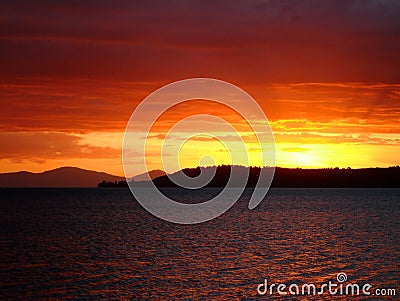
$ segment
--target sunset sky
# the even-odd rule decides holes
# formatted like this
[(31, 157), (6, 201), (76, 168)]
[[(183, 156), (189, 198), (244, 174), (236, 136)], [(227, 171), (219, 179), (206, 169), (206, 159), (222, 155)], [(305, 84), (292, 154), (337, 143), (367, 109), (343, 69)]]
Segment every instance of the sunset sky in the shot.
[[(25, 170), (38, 172), (62, 166), (74, 166), (122, 175), (121, 150), (125, 127), (136, 106), (151, 92), (174, 81), (197, 77), (215, 78), (232, 83), (248, 92), (261, 106), (269, 120), (275, 136), (277, 167), (383, 167), (399, 165), (400, 122), (400, 1), (274, 1), (251, 0), (246, 1), (2, 1), (0, 5), (0, 172)], [(232, 121), (236, 118), (226, 109), (198, 101), (190, 104), (179, 106), (163, 118), (152, 133), (153, 147), (163, 139), (166, 131), (181, 118), (198, 112), (214, 114)], [(203, 138), (190, 140), (182, 151), (181, 166), (196, 166), (200, 157), (211, 151), (220, 163), (226, 163), (226, 158), (220, 154), (221, 145)], [(148, 158), (149, 169), (160, 168), (159, 158)], [(240, 133), (245, 137), (248, 133), (244, 128)]]

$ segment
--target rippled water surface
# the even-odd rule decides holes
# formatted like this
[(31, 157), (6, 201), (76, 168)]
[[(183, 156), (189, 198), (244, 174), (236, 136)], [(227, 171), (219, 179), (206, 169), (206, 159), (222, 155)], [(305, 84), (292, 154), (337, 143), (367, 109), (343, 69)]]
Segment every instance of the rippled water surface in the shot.
[[(199, 225), (176, 225), (159, 220), (142, 209), (127, 189), (1, 189), (0, 194), (0, 253), (0, 297), (7, 300), (40, 299), (76, 299), (191, 300), (255, 300), (280, 299), (309, 300), (309, 296), (280, 296), (275, 292), (271, 295), (259, 296), (256, 287), (267, 278), (269, 283), (299, 284), (310, 283), (319, 284), (335, 280), (339, 272), (347, 273), (348, 282), (363, 284), (370, 283), (375, 288), (397, 288), (397, 297), (335, 296), (326, 294), (312, 297), (316, 300), (398, 300), (400, 292), (400, 189), (272, 189), (265, 200), (253, 211), (246, 208), (252, 191), (248, 189), (236, 205), (217, 219)], [(216, 192), (210, 188), (209, 192), (187, 194), (171, 190), (171, 194), (183, 201), (201, 201)]]

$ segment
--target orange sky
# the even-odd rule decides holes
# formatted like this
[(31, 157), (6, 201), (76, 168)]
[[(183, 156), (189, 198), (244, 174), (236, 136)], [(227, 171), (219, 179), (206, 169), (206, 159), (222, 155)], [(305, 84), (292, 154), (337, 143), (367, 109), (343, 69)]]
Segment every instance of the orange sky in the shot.
[[(251, 94), (259, 103), (269, 120), (275, 135), (277, 165), (292, 167), (361, 167), (398, 165), (400, 135), (400, 38), (400, 4), (396, 1), (251, 1), (192, 1), (188, 2), (160, 1), (138, 1), (57, 3), (21, 1), (0, 4), (0, 137), (0, 172), (27, 170), (36, 172), (67, 165), (109, 172), (122, 176), (121, 151), (123, 132), (131, 114), (139, 102), (157, 88), (178, 80), (195, 77), (211, 77), (231, 82)], [(228, 111), (210, 106), (193, 103), (172, 110), (154, 130), (152, 141), (154, 149), (171, 124), (188, 114), (206, 112), (235, 120)], [(194, 166), (207, 151), (216, 157), (217, 163), (228, 163), (220, 144), (204, 139), (190, 140), (182, 149), (180, 161), (183, 166)], [(149, 158), (149, 168), (159, 168), (159, 159)], [(249, 135), (244, 128), (240, 134)]]

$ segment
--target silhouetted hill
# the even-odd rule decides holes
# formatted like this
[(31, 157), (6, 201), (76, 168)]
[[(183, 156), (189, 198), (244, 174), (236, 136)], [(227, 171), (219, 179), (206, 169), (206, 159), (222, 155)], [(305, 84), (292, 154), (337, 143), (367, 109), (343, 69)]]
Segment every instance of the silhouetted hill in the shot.
[(47, 171), (40, 173), (32, 173), (24, 171), (12, 173), (6, 173), (0, 174), (0, 187), (96, 187), (98, 183), (104, 180), (113, 182), (122, 180), (124, 178), (102, 172), (87, 170), (74, 167), (63, 167)]
[(146, 181), (149, 176), (152, 180), (158, 177), (163, 176), (166, 174), (164, 171), (160, 170), (156, 169), (158, 170), (154, 170), (147, 172), (149, 173), (143, 173), (135, 176), (129, 179), (131, 182), (131, 180), (138, 181)]
[[(271, 187), (299, 187), (322, 188), (345, 188), (358, 187), (362, 188), (373, 187), (380, 187), (384, 188), (388, 187), (400, 187), (400, 167), (378, 168), (350, 169), (329, 168), (327, 169), (305, 169), (295, 168), (297, 169), (281, 168), (275, 168), (275, 175)], [(229, 179), (230, 173), (230, 166), (220, 166), (207, 168), (216, 168), (215, 176), (207, 186), (210, 187), (224, 187)], [(250, 167), (250, 175), (247, 182), (247, 187), (253, 187), (256, 185), (260, 171), (259, 167)], [(176, 186), (166, 175), (153, 180), (154, 184), (159, 187), (174, 187)], [(200, 167), (189, 169), (184, 169), (183, 172), (190, 177), (197, 177), (200, 173)], [(242, 170), (244, 175), (247, 167), (234, 167)]]

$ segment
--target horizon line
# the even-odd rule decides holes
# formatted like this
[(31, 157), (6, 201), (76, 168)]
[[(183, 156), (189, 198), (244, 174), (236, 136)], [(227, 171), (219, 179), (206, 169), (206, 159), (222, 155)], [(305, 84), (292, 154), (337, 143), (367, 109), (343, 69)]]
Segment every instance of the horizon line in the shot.
[[(380, 166), (358, 167), (353, 167), (349, 166), (345, 167), (337, 167), (339, 166), (331, 167), (303, 167), (299, 166), (295, 167), (270, 166), (259, 166), (227, 164), (221, 164), (219, 165), (198, 166), (194, 167), (185, 167), (179, 170), (174, 171), (170, 173), (168, 173), (164, 170), (160, 169), (154, 169), (142, 172), (130, 177), (135, 177), (143, 174), (147, 172), (157, 171), (161, 171), (167, 174), (171, 174), (175, 173), (181, 170), (188, 169), (205, 168), (209, 168), (227, 166), (235, 167), (254, 168), (271, 168), (292, 169), (315, 170), (341, 169), (339, 170), (351, 169), (357, 170), (364, 169), (374, 169), (383, 168), (381, 169), (390, 168), (400, 168), (399, 165)], [(125, 175), (118, 175), (114, 174), (104, 171), (84, 168), (76, 166), (61, 166), (58, 167), (37, 172), (26, 170), (0, 172), (0, 174), (4, 174), (17, 173), (25, 172), (33, 174), (39, 174), (60, 169), (67, 168), (73, 168), (82, 170), (108, 174), (117, 177), (126, 178)]]

